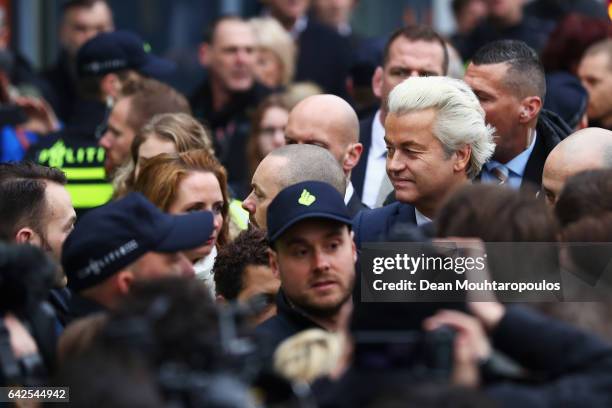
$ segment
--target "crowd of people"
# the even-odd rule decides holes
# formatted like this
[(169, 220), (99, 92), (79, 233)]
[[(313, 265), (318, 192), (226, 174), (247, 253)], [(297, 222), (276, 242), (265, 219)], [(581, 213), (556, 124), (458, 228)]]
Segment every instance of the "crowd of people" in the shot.
[[(275, 407), (533, 407), (612, 406), (612, 304), (609, 275), (612, 235), (612, 24), (602, 1), (452, 0), (457, 32), (448, 38), (423, 23), (396, 27), (385, 38), (364, 38), (352, 30), (350, 22), (357, 0), (263, 0), (261, 16), (219, 16), (205, 31), (197, 56), (207, 76), (188, 98), (166, 81), (176, 64), (152, 53), (138, 34), (117, 29), (107, 0), (69, 0), (63, 4), (59, 39), (63, 50), (53, 68), (37, 73), (4, 39), (7, 22), (0, 17), (0, 206), (0, 385), (8, 387), (69, 387), (70, 404), (87, 407)], [(420, 243), (433, 252), (439, 242), (452, 242), (489, 252), (488, 271), (504, 266), (517, 279), (541, 274), (544, 263), (570, 283), (564, 297), (548, 296), (522, 303), (465, 296), (458, 302), (366, 302), (370, 272), (363, 259), (374, 244)], [(530, 250), (496, 259), (491, 244), (519, 244)]]

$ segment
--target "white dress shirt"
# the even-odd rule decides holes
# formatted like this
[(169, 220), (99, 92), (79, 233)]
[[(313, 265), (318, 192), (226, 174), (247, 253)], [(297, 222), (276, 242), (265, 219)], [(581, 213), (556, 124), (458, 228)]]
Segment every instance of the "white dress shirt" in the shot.
[(384, 140), (385, 130), (380, 121), (380, 110), (378, 110), (374, 117), (371, 134), (372, 134), (371, 144), (367, 159), (362, 198), (362, 202), (370, 208), (375, 208), (380, 189), (383, 182), (388, 177), (386, 171), (386, 144)]
[(432, 222), (432, 219), (429, 218), (422, 214), (419, 210), (415, 208), (415, 214), (417, 226), (419, 226)]
[(344, 199), (345, 205), (349, 205), (348, 204), (354, 192), (354, 188), (352, 184), (353, 183), (349, 181), (348, 185), (345, 192), (345, 195)]

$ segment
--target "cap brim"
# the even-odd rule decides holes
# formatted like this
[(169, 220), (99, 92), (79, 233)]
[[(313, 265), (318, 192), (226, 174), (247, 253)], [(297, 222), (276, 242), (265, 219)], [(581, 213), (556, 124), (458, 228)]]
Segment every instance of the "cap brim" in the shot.
[(173, 252), (187, 250), (196, 248), (202, 245), (210, 238), (213, 233), (214, 227), (214, 221), (212, 212), (208, 211), (201, 211), (183, 215), (172, 215), (173, 219), (173, 224), (171, 229), (168, 234), (153, 250), (157, 252)]
[(156, 78), (165, 77), (171, 74), (176, 70), (177, 66), (173, 61), (167, 60), (156, 56), (151, 54), (148, 54), (144, 65), (139, 68), (138, 71), (143, 74), (150, 77)]
[(316, 218), (321, 219), (327, 219), (337, 221), (343, 223), (347, 225), (352, 226), (352, 222), (351, 218), (346, 217), (339, 215), (335, 215), (327, 213), (322, 213), (315, 212), (303, 214), (297, 217), (289, 222), (277, 231), (273, 235), (268, 238), (269, 242), (273, 242), (277, 240), (282, 234), (297, 223), (306, 219)]

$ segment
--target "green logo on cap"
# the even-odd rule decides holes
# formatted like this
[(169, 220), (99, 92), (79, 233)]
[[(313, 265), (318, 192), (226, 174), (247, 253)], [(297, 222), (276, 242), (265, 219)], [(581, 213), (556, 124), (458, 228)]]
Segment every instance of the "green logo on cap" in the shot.
[(304, 189), (301, 194), (300, 199), (299, 197), (298, 203), (305, 206), (310, 206), (316, 200), (316, 196), (313, 195), (305, 189)]

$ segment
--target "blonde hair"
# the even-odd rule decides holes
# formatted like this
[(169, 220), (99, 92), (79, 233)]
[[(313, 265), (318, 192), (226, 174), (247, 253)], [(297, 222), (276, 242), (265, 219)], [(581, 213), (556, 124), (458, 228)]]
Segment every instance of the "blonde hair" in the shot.
[(319, 86), (313, 82), (304, 81), (306, 82), (296, 82), (289, 85), (286, 89), (283, 95), (284, 95), (285, 100), (289, 107), (291, 109), (304, 99), (311, 96), (316, 95), (323, 94), (323, 90)]
[(343, 353), (343, 339), (340, 334), (332, 333), (319, 329), (308, 329), (288, 338), (279, 345), (274, 354), (274, 368), (279, 374), (292, 381), (311, 383), (317, 378), (329, 375), (337, 368)]
[(272, 52), (278, 59), (281, 63), (282, 67), (282, 72), (281, 85), (287, 85), (292, 81), (295, 70), (296, 48), (295, 44), (292, 38), (276, 19), (269, 17), (258, 17), (248, 20), (255, 34), (259, 48)]
[(154, 136), (160, 139), (173, 142), (176, 147), (177, 153), (201, 149), (206, 150), (209, 154), (214, 155), (214, 150), (209, 132), (195, 119), (190, 115), (183, 113), (165, 113), (153, 116), (137, 133), (131, 146), (131, 156), (129, 161), (119, 169), (113, 181), (115, 193), (115, 197), (121, 197), (128, 193), (133, 188), (136, 177), (136, 169), (140, 147), (149, 137)]

